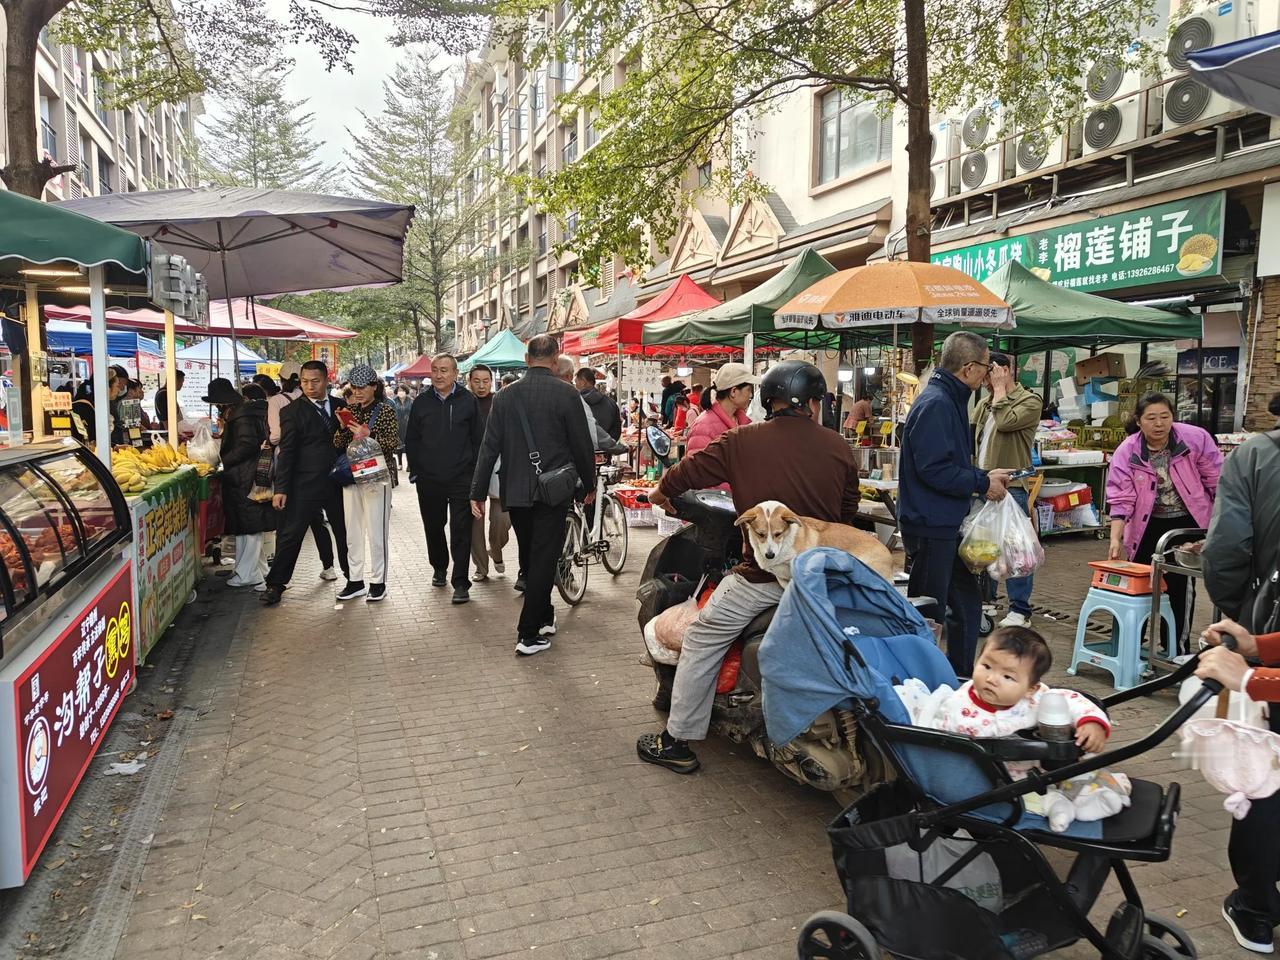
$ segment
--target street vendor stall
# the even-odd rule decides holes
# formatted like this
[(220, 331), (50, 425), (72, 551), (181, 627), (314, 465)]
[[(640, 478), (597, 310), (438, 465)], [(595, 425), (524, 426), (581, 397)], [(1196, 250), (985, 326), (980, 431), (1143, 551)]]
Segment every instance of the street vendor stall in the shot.
[[(509, 329), (503, 329), (459, 365), (460, 372), (464, 375), (477, 365), (483, 364), (497, 371), (525, 369), (525, 345)], [(430, 373), (429, 368), (426, 375)]]

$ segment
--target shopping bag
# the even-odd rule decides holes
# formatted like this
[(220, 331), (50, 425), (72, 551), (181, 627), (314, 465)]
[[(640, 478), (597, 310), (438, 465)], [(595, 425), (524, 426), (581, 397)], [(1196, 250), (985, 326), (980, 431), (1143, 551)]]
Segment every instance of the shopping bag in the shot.
[(984, 573), (998, 581), (1029, 576), (1044, 563), (1044, 553), (1037, 534), (1028, 515), (1024, 513), (1012, 495), (998, 501), (985, 501), (965, 522), (959, 553), (966, 566), (976, 574)]
[(263, 444), (260, 450), (255, 469), (253, 484), (247, 498), (256, 502), (270, 502), (274, 494), (274, 449), (269, 442)]
[(213, 438), (208, 419), (202, 419), (196, 422), (192, 438), (187, 447), (188, 457), (192, 460), (203, 462), (213, 466), (218, 465), (220, 456), (220, 442)]
[[(1246, 817), (1254, 800), (1270, 797), (1280, 789), (1280, 736), (1271, 731), (1265, 713), (1271, 706), (1254, 702), (1244, 694), (1224, 690), (1215, 701), (1211, 701), (1180, 729), (1181, 747), (1174, 755), (1188, 768), (1200, 771), (1210, 785), (1225, 796), (1222, 807), (1237, 820)], [(1200, 689), (1201, 681), (1194, 676), (1183, 682), (1179, 695), (1180, 702), (1186, 703)]]

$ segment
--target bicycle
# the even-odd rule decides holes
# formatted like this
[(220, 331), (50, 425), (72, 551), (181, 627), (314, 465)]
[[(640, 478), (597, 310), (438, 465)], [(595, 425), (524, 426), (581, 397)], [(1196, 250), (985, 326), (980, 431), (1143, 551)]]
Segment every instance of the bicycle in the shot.
[(576, 499), (567, 517), (565, 540), (556, 566), (555, 583), (561, 597), (570, 605), (577, 605), (585, 597), (589, 565), (599, 561), (613, 577), (621, 573), (627, 559), (629, 540), (625, 511), (622, 504), (608, 488), (620, 479), (622, 468), (611, 463), (614, 451), (595, 452), (596, 482), (593, 523), (588, 524), (585, 506)]

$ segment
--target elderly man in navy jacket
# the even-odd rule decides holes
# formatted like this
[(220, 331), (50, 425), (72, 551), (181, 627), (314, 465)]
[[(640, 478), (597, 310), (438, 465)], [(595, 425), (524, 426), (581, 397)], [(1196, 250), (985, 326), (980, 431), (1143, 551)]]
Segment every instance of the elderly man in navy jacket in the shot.
[(973, 465), (974, 446), (968, 411), (969, 400), (990, 371), (990, 351), (985, 341), (975, 333), (957, 332), (945, 339), (938, 367), (911, 409), (904, 426), (899, 473), (898, 515), (910, 572), (910, 595), (931, 597), (946, 605), (945, 630), (948, 657), (958, 677), (972, 674), (981, 610), (979, 583), (959, 557), (960, 528), (976, 495), (999, 501), (1006, 496), (1010, 470), (981, 471)]

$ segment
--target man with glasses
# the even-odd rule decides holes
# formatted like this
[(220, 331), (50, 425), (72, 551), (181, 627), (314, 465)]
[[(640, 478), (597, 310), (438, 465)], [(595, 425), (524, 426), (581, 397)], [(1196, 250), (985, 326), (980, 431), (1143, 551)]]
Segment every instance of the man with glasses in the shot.
[(978, 581), (959, 557), (960, 528), (976, 495), (998, 500), (1005, 498), (1011, 470), (982, 471), (973, 465), (974, 445), (968, 410), (971, 395), (987, 380), (991, 367), (989, 348), (983, 338), (971, 332), (957, 332), (945, 339), (938, 367), (910, 410), (903, 429), (899, 471), (898, 511), (900, 528), (907, 553), (911, 595), (932, 597), (946, 607), (945, 630), (948, 657), (958, 676), (970, 676), (976, 649), (982, 601)]

